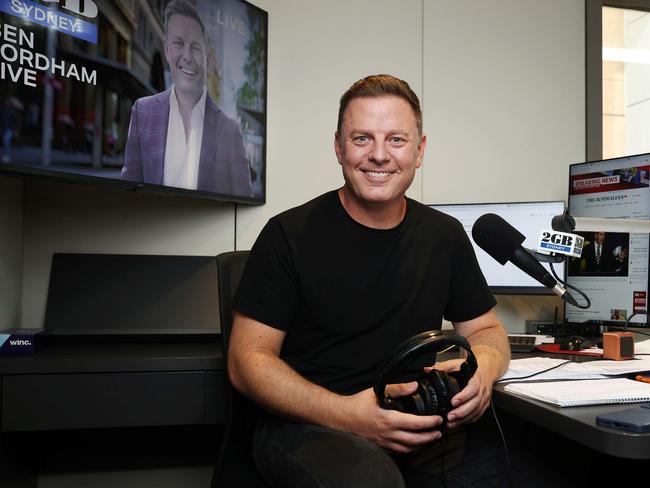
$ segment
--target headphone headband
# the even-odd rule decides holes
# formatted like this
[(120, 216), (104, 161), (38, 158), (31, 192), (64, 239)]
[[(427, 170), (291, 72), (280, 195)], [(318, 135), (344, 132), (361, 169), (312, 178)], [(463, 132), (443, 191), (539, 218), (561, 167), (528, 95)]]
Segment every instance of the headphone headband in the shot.
[(466, 361), (461, 366), (461, 371), (469, 369), (472, 371), (476, 370), (477, 366), (476, 358), (472, 351), (466, 338), (458, 335), (452, 336), (446, 336), (439, 330), (429, 330), (416, 335), (399, 344), (395, 349), (386, 359), (380, 368), (373, 389), (378, 399), (385, 399), (385, 389), (394, 372), (401, 367), (416, 354), (431, 350), (438, 352), (452, 345), (458, 346), (464, 349), (467, 353)]

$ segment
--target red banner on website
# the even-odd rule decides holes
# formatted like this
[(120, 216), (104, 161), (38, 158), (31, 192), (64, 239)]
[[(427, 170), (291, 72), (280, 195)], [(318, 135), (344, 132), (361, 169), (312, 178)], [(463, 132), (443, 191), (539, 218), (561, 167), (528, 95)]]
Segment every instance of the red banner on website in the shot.
[(574, 195), (605, 192), (611, 191), (630, 190), (640, 188), (647, 188), (650, 184), (649, 178), (650, 174), (650, 166), (640, 166), (638, 167), (627, 168), (604, 172), (590, 173), (571, 176), (570, 183), (570, 194)]

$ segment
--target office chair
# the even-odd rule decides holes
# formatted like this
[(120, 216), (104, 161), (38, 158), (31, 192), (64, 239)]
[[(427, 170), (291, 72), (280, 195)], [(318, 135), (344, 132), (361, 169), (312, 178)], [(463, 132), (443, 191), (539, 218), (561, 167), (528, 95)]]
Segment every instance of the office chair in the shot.
[[(227, 417), (218, 458), (214, 470), (211, 488), (243, 486), (252, 488), (269, 486), (257, 470), (251, 452), (251, 432), (246, 423), (245, 412), (251, 407), (251, 402), (241, 395), (228, 382), (227, 389)], [(232, 326), (232, 302), (244, 268), (249, 251), (236, 251), (219, 254), (216, 258), (217, 265), (219, 309), (222, 345), (224, 364), (227, 364), (228, 345)]]

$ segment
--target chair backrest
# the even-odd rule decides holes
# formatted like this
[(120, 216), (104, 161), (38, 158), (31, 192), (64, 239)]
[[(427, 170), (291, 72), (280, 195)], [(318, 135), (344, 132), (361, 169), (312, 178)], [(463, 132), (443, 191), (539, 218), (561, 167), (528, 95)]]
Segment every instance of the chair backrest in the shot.
[[(212, 483), (212, 487), (243, 486), (252, 488), (268, 486), (258, 473), (253, 461), (250, 451), (250, 435), (245, 426), (245, 413), (250, 407), (250, 402), (244, 397), (228, 385), (227, 392), (227, 418), (218, 459), (215, 468)], [(241, 278), (250, 251), (234, 251), (220, 254), (216, 257), (217, 263), (219, 310), (221, 333), (221, 342), (223, 353), (224, 365), (227, 365), (228, 347), (233, 322), (232, 311), (232, 302)]]
[(249, 252), (250, 251), (233, 251), (220, 254), (216, 257), (217, 265), (219, 304), (221, 339), (224, 355), (224, 359), (226, 359), (228, 344), (232, 327), (232, 302), (241, 278)]

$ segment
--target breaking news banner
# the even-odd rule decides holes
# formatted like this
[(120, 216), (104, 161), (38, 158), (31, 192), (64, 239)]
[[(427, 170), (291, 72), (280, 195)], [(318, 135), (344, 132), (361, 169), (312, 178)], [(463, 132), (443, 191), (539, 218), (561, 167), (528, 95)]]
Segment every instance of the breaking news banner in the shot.
[[(650, 184), (650, 166), (644, 165), (633, 167), (623, 168), (605, 172), (599, 172), (574, 175), (570, 176), (570, 194), (573, 195), (609, 192), (642, 188), (647, 188)], [(621, 200), (627, 197), (620, 195)]]
[(549, 230), (541, 230), (537, 248), (538, 252), (545, 254), (557, 253), (578, 258), (581, 256), (584, 243), (584, 238), (579, 235)]

